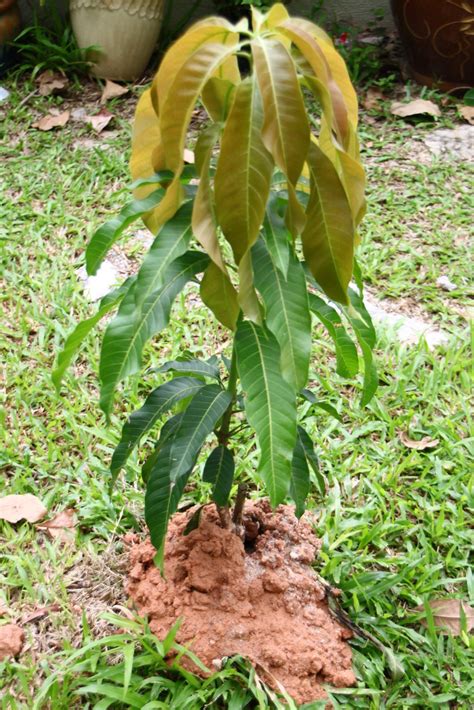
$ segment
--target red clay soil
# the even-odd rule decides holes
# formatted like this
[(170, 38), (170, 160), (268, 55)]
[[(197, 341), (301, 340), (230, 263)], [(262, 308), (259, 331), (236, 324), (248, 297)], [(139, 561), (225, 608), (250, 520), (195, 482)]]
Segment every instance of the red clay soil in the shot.
[[(239, 536), (220, 527), (213, 505), (204, 508), (199, 527), (184, 537), (183, 532), (191, 513), (177, 513), (170, 522), (166, 546), (164, 579), (152, 562), (156, 551), (148, 540), (131, 548), (131, 568), (127, 589), (140, 613), (149, 618), (151, 630), (162, 639), (180, 616), (182, 621), (177, 637), (178, 642), (187, 645), (211, 670), (219, 669), (222, 658), (238, 654), (249, 659), (259, 671), (263, 679), (277, 691), (281, 685), (299, 704), (327, 698), (322, 683), (344, 688), (356, 682), (351, 666), (352, 651), (345, 640), (351, 636), (350, 631), (338, 624), (329, 613), (323, 586), (317, 580), (311, 566), (320, 544), (305, 518), (298, 521), (291, 506), (281, 506), (273, 512), (266, 501), (246, 502), (244, 518), (246, 537), (245, 547)], [(186, 660), (187, 668), (198, 672), (192, 661)]]

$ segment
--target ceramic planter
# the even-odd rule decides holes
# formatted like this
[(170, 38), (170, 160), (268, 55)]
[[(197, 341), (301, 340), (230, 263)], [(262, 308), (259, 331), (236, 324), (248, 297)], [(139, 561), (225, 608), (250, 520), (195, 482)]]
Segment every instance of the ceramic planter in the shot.
[(97, 77), (128, 81), (135, 80), (142, 75), (156, 45), (161, 25), (164, 6), (164, 0), (71, 0), (70, 5), (71, 21), (78, 45), (82, 48), (96, 46), (102, 48), (92, 70)]
[(21, 22), (20, 12), (16, 0), (0, 0), (0, 64), (2, 64), (7, 58), (8, 43), (13, 40), (20, 30)]
[(430, 86), (435, 85), (446, 91), (474, 87), (474, 0), (391, 0), (392, 11), (410, 67), (412, 75), (418, 82)]

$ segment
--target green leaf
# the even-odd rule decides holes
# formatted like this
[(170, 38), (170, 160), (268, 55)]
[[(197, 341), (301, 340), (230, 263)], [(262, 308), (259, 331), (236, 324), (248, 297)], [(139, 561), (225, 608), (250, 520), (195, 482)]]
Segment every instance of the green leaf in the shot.
[(297, 432), (297, 437), (303, 449), (308, 462), (312, 469), (315, 475), (318, 488), (321, 495), (325, 495), (326, 491), (326, 486), (324, 478), (321, 472), (318, 458), (314, 449), (314, 446), (312, 441), (305, 429), (299, 425)]
[(291, 236), (284, 219), (278, 212), (281, 203), (286, 204), (275, 193), (271, 193), (267, 206), (263, 229), (263, 236), (268, 250), (276, 267), (277, 267), (285, 278), (287, 274), (289, 259), (289, 251), (288, 246), (291, 242)]
[(132, 303), (137, 307), (142, 304), (149, 294), (164, 285), (165, 277), (169, 264), (186, 252), (192, 235), (191, 218), (193, 205), (192, 201), (187, 201), (180, 208), (173, 217), (163, 226), (155, 239), (144, 259), (142, 265), (137, 274), (136, 285), (123, 305), (125, 309)]
[(174, 299), (192, 277), (204, 270), (209, 262), (209, 258), (201, 252), (189, 251), (170, 264), (164, 276), (165, 285), (148, 296), (140, 308), (134, 308), (132, 304), (127, 303), (127, 307), (121, 307), (118, 314), (108, 326), (104, 336), (101, 352), (100, 365), (101, 393), (101, 407), (108, 417), (112, 404), (114, 391), (118, 383), (126, 377), (139, 371), (142, 363), (142, 350), (148, 340), (167, 325)]
[(133, 285), (136, 277), (134, 276), (128, 278), (121, 286), (105, 296), (101, 299), (98, 310), (94, 315), (78, 324), (73, 331), (67, 338), (62, 351), (58, 355), (56, 367), (52, 374), (52, 380), (57, 390), (59, 390), (62, 379), (67, 368), (76, 355), (87, 336), (101, 319), (117, 306), (125, 295)]
[(310, 489), (310, 484), (309, 469), (304, 449), (299, 436), (297, 438), (293, 454), (291, 474), (290, 491), (290, 497), (295, 501), (295, 514), (299, 519), (305, 511), (305, 502)]
[(273, 166), (273, 161), (263, 142), (261, 129), (263, 117), (260, 93), (255, 79), (250, 78), (243, 81), (236, 89), (233, 102), (223, 131), (219, 156), (215, 177), (216, 214), (224, 235), (232, 247), (236, 263), (240, 262), (243, 256), (256, 240), (264, 217)]
[(319, 400), (314, 393), (309, 390), (305, 388), (301, 390), (300, 394), (308, 401), (321, 409), (329, 414), (340, 422), (343, 421), (341, 416), (335, 407), (329, 403), (323, 400)]
[(359, 360), (356, 346), (348, 334), (343, 325), (340, 317), (337, 311), (322, 299), (311, 292), (309, 296), (310, 309), (325, 327), (332, 339), (334, 343), (336, 351), (336, 371), (341, 377), (350, 378), (356, 376), (359, 370)]
[(178, 372), (182, 374), (193, 375), (197, 375), (205, 377), (209, 377), (220, 381), (220, 375), (218, 358), (216, 356), (212, 356), (206, 361), (197, 359), (179, 360), (175, 360), (169, 361), (159, 368), (158, 372), (167, 372), (171, 371)]
[(123, 427), (120, 441), (114, 451), (110, 467), (114, 479), (127, 460), (134, 448), (140, 440), (154, 425), (163, 414), (168, 411), (178, 402), (197, 393), (203, 386), (203, 381), (190, 377), (178, 377), (158, 387), (152, 391), (141, 408), (132, 413)]
[(347, 289), (352, 275), (354, 243), (355, 236), (351, 210), (344, 187), (332, 162), (313, 142), (308, 153), (308, 163), (311, 179), (311, 187), (310, 196), (306, 211), (306, 225), (302, 233), (302, 241), (305, 258), (318, 284), (331, 299), (346, 304), (348, 303)]
[(159, 453), (150, 472), (145, 499), (145, 518), (150, 531), (151, 542), (161, 554), (169, 518), (175, 511), (185, 485), (200, 449), (232, 401), (232, 395), (214, 383), (203, 387), (193, 398), (183, 414), (175, 430), (169, 435)]
[(200, 505), (194, 512), (190, 518), (183, 532), (183, 535), (186, 536), (190, 534), (191, 532), (199, 527), (202, 514), (202, 511), (204, 506)]
[(238, 369), (245, 396), (245, 408), (250, 424), (255, 428), (260, 447), (259, 472), (267, 488), (272, 506), (276, 506), (283, 501), (288, 492), (291, 478), (291, 468), (296, 436), (296, 409), (295, 394), (292, 388), (283, 377), (280, 368), (280, 350), (273, 333), (249, 321), (243, 321), (238, 324), (235, 341)]
[(204, 304), (208, 306), (220, 323), (231, 330), (235, 330), (237, 320), (240, 310), (238, 299), (238, 295), (230, 280), (228, 275), (212, 261), (205, 270), (200, 286), (200, 295)]
[(108, 221), (97, 230), (92, 237), (86, 249), (86, 267), (88, 275), (95, 275), (105, 256), (111, 247), (119, 238), (123, 232), (132, 222), (146, 214), (155, 207), (161, 200), (164, 194), (164, 190), (160, 188), (154, 191), (144, 199), (139, 200), (135, 200), (123, 207), (119, 214), (115, 217)]
[(350, 288), (348, 291), (351, 305), (357, 313), (356, 319), (361, 321), (359, 327), (366, 343), (373, 349), (375, 347), (376, 339), (376, 332), (370, 315), (361, 296), (354, 289)]
[(203, 472), (203, 481), (213, 484), (212, 498), (217, 505), (223, 507), (227, 505), (233, 481), (235, 468), (233, 456), (231, 452), (227, 447), (220, 445), (213, 450), (206, 461)]
[[(284, 378), (294, 387), (295, 391), (299, 390), (306, 384), (308, 373), (311, 350), (311, 318), (309, 307), (305, 273), (298, 259), (290, 253), (286, 279), (273, 262), (263, 240), (259, 240), (252, 249), (252, 254), (255, 285), (262, 295), (266, 311), (266, 325), (277, 339), (281, 352), (281, 371)], [(287, 251), (291, 250), (288, 244)]]

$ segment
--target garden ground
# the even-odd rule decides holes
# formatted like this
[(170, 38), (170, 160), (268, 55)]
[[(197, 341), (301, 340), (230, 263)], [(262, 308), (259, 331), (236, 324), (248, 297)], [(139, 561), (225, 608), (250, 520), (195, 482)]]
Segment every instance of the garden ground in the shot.
[[(1, 523), (0, 621), (20, 623), (27, 635), (18, 659), (0, 662), (2, 710), (19, 708), (124, 707), (214, 708), (275, 707), (255, 673), (237, 660), (207, 682), (165, 667), (163, 649), (138, 620), (131, 620), (122, 585), (126, 561), (123, 533), (143, 530), (142, 496), (137, 457), (132, 458), (113, 495), (107, 493), (108, 465), (125, 413), (133, 409), (154, 381), (154, 374), (129, 382), (108, 428), (99, 413), (96, 372), (98, 335), (93, 336), (57, 395), (51, 382), (51, 367), (70, 327), (92, 310), (77, 274), (87, 239), (95, 227), (129, 200), (127, 164), (133, 107), (141, 87), (108, 105), (115, 118), (100, 135), (72, 117), (62, 129), (42, 133), (31, 125), (52, 107), (98, 111), (99, 90), (90, 85), (70, 91), (66, 99), (37, 97), (33, 85), (8, 85), (10, 99), (0, 105), (3, 128), (0, 166), (3, 200), (0, 205), (3, 319), (1, 340), (5, 397), (1, 451), (2, 493), (33, 493), (41, 498), (51, 515), (73, 508), (78, 521), (72, 539), (65, 544), (32, 525)], [(383, 99), (377, 107), (363, 112), (360, 135), (368, 177), (369, 212), (363, 226), (359, 260), (369, 293), (389, 310), (420, 318), (447, 335), (445, 343), (430, 350), (423, 339), (410, 347), (399, 342), (393, 329), (379, 323), (377, 353), (381, 387), (367, 408), (359, 408), (359, 388), (334, 375), (334, 362), (321, 359), (323, 331), (315, 331), (312, 379), (314, 387), (339, 411), (341, 422), (307, 405), (302, 415), (315, 441), (328, 490), (324, 501), (314, 494), (309, 503), (323, 547), (315, 566), (319, 574), (342, 590), (342, 606), (354, 622), (392, 649), (405, 673), (393, 679), (385, 656), (369, 642), (356, 637), (352, 642), (358, 687), (330, 694), (334, 707), (381, 708), (469, 708), (473, 700), (473, 637), (464, 631), (456, 637), (440, 633), (429, 614), (414, 608), (449, 595), (474, 602), (474, 577), (469, 568), (473, 441), (469, 422), (470, 362), (468, 317), (469, 233), (472, 223), (472, 167), (455, 156), (434, 157), (422, 140), (438, 126), (429, 118), (413, 124), (391, 116)], [(174, 306), (170, 329), (147, 352), (151, 363), (176, 357), (185, 350), (204, 357), (223, 342), (208, 342), (213, 325), (196, 297), (191, 315), (186, 305), (187, 293)], [(122, 242), (119, 255), (124, 269), (132, 268), (143, 242), (131, 228), (134, 238)], [(243, 476), (255, 462), (253, 447), (240, 439), (238, 472)], [(461, 119), (448, 104), (437, 124), (450, 128)], [(427, 437), (438, 442), (422, 451), (399, 439), (404, 432), (411, 441)], [(123, 631), (106, 643), (114, 662), (108, 666), (101, 637), (118, 629)], [(436, 283), (439, 276), (446, 276), (457, 288), (447, 293)], [(198, 501), (198, 493), (190, 486), (186, 500)]]

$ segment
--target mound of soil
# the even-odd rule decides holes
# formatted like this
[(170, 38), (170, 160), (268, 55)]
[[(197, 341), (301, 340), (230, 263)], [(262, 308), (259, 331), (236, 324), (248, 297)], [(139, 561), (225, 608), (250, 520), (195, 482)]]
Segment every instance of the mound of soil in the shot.
[[(213, 505), (204, 507), (199, 527), (187, 535), (182, 535), (192, 512), (176, 514), (170, 522), (165, 551), (165, 580), (153, 563), (155, 550), (149, 541), (132, 546), (131, 552), (132, 569), (129, 574), (128, 591), (140, 613), (148, 617), (152, 631), (162, 639), (180, 616), (182, 621), (177, 637), (178, 642), (186, 645), (213, 671), (220, 667), (222, 658), (237, 654), (248, 658), (270, 686), (278, 690), (280, 683), (299, 704), (326, 698), (323, 682), (338, 687), (352, 686), (356, 680), (351, 668), (351, 650), (346, 641), (352, 633), (337, 623), (329, 612), (324, 588), (315, 577), (311, 564), (320, 545), (307, 521), (295, 518), (292, 506), (281, 506), (273, 512), (267, 501), (246, 502), (244, 518), (246, 536), (245, 543), (234, 533), (221, 527)], [(185, 663), (190, 670), (199, 672), (188, 658)]]

